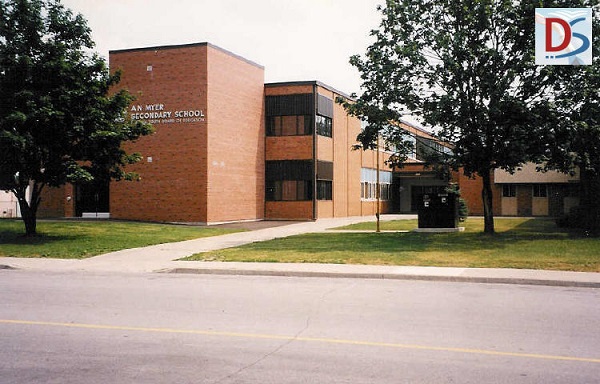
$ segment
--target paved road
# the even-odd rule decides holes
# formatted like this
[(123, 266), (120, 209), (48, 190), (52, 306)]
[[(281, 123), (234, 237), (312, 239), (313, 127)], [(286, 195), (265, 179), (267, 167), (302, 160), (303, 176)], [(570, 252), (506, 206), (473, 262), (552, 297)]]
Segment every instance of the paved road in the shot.
[(600, 372), (600, 293), (599, 289), (377, 280), (154, 274), (113, 274), (4, 270), (0, 272), (0, 383), (13, 383), (395, 383), (597, 383)]

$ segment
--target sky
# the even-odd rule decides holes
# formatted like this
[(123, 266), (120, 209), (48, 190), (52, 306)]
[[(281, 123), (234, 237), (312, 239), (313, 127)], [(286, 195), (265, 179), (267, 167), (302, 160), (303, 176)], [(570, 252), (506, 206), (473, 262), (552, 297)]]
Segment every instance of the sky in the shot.
[(265, 67), (265, 82), (275, 82), (317, 80), (347, 94), (355, 93), (360, 94), (360, 76), (358, 71), (349, 64), (350, 55), (363, 54), (373, 40), (368, 33), (378, 27), (382, 15), (375, 8), (385, 0), (135, 0), (61, 0), (64, 5), (87, 19), (98, 53), (107, 58), (109, 50), (206, 42), (216, 45)]

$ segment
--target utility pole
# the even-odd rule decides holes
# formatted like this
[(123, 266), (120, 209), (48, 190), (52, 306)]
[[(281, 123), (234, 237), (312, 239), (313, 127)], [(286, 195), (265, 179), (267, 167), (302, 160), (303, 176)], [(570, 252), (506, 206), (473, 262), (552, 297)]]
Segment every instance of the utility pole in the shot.
[(380, 231), (380, 174), (380, 141), (379, 134), (378, 132), (377, 141), (377, 147), (376, 152), (377, 160), (377, 165), (376, 186), (376, 232), (379, 233)]

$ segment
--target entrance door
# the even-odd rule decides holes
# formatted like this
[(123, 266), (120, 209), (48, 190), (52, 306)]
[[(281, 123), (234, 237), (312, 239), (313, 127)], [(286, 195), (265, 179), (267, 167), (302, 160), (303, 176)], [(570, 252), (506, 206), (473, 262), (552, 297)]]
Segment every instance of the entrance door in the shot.
[(99, 213), (109, 213), (109, 182), (95, 182), (97, 183), (80, 184), (76, 186), (76, 216), (81, 217), (88, 213), (97, 215)]

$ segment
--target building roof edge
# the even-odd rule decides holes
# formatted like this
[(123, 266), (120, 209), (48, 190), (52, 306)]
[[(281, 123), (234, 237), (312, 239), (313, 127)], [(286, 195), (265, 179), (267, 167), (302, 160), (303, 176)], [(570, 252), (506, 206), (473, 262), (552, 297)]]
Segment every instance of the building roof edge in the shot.
[(113, 50), (109, 50), (109, 55), (112, 54), (141, 51), (163, 50), (174, 49), (189, 48), (205, 46), (211, 48), (216, 49), (230, 56), (245, 62), (249, 64), (264, 70), (265, 67), (251, 60), (245, 58), (241, 56), (223, 48), (208, 42), (197, 42), (199, 43), (194, 43), (171, 45), (152, 46), (146, 47), (129, 48), (123, 49)]
[(356, 100), (351, 96), (344, 92), (340, 91), (335, 88), (328, 85), (317, 80), (310, 80), (308, 81), (295, 81), (279, 82), (265, 83), (265, 87), (291, 86), (311, 85), (316, 85), (326, 89), (335, 93), (341, 96), (350, 100)]

